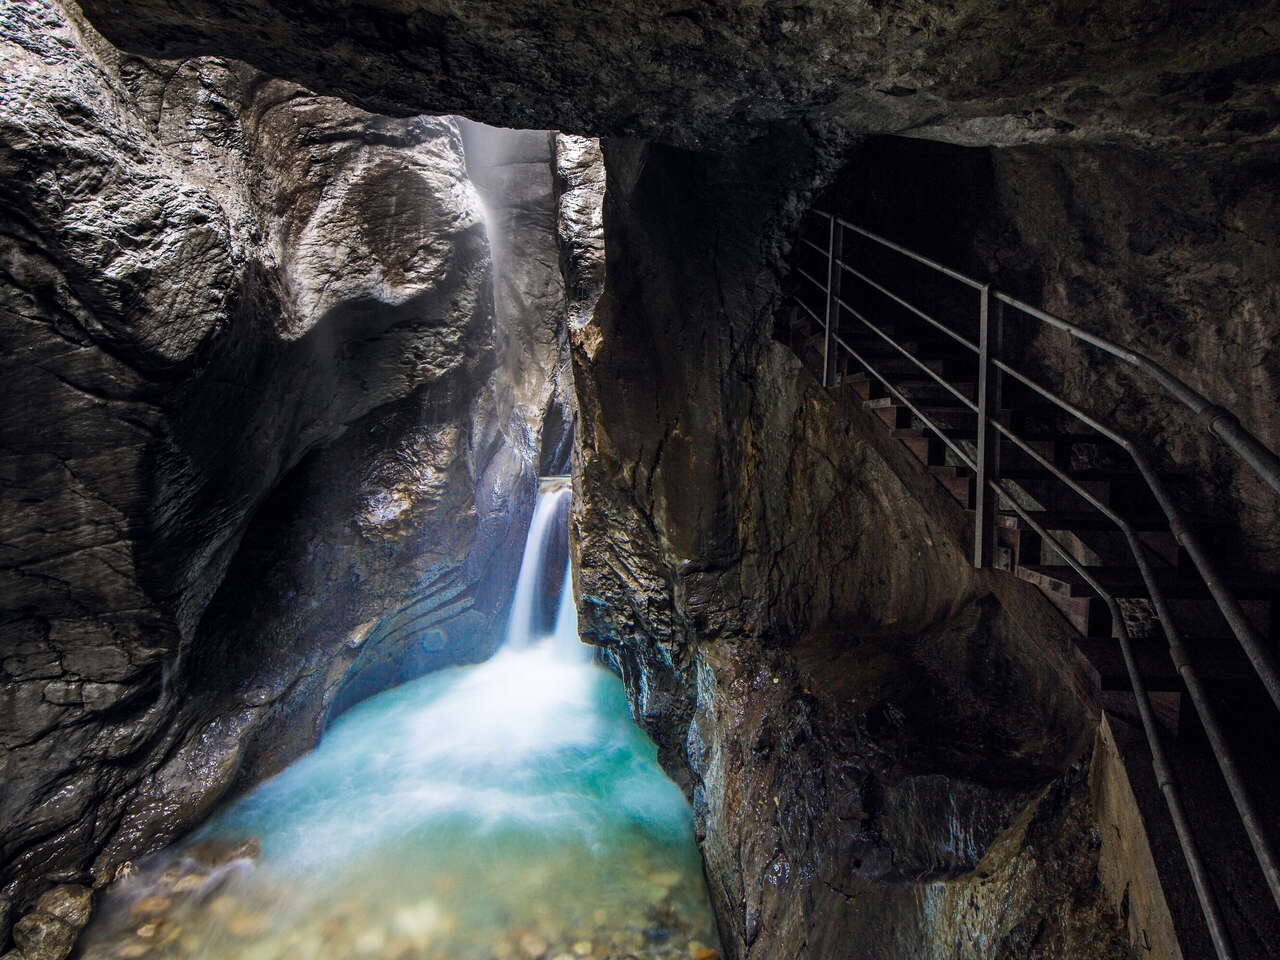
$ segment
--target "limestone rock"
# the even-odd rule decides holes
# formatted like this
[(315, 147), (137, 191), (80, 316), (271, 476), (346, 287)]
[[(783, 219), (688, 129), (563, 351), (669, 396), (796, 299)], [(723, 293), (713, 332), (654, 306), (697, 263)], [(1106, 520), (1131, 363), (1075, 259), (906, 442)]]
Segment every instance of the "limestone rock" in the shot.
[[(856, 398), (820, 390), (772, 334), (777, 279), (770, 264), (800, 183), (823, 168), (811, 142), (761, 140), (730, 156), (697, 156), (659, 146), (606, 142), (606, 238), (609, 256), (606, 287), (588, 323), (572, 331), (581, 430), (575, 467), (582, 479), (574, 516), (583, 634), (599, 644), (627, 682), (636, 718), (659, 743), (660, 756), (690, 794), (727, 955), (839, 956), (851, 941), (890, 944), (884, 956), (932, 957), (939, 943), (954, 957), (996, 957), (1023, 917), (1040, 917), (1071, 890), (1081, 906), (1056, 917), (1045, 936), (1065, 946), (1055, 956), (1123, 957), (1117, 922), (1101, 903), (1084, 828), (1041, 834), (1024, 851), (1006, 837), (1049, 789), (1065, 822), (1084, 823), (1088, 805), (1076, 759), (1088, 743), (1087, 708), (1071, 691), (1063, 633), (1036, 626), (1021, 594), (981, 599), (996, 587), (969, 566), (959, 521), (950, 526), (933, 486), (910, 488), (860, 433)], [(973, 872), (987, 851), (1017, 849), (987, 887), (1002, 904), (999, 925), (978, 937), (958, 894), (921, 916), (918, 897)], [(1027, 882), (1032, 863), (1055, 863), (1038, 882)], [(645, 359), (661, 353), (660, 374)]]
[(604, 209), (605, 173), (600, 143), (592, 138), (558, 134), (555, 141), (556, 176), (558, 181), (557, 230), (561, 254), (561, 265), (567, 290), (568, 327), (573, 330), (581, 329), (588, 323), (604, 284), (605, 260), (603, 213)]
[[(968, 566), (963, 536), (930, 487), (913, 486), (869, 440), (856, 402), (818, 387), (772, 333), (794, 225), (857, 137), (898, 133), (1005, 152), (943, 155), (897, 140), (894, 158), (861, 150), (860, 210), (934, 238), (964, 204), (941, 206), (926, 185), (960, 169), (968, 189), (987, 163), (1012, 214), (1003, 223), (963, 221), (965, 257), (1060, 306), (1108, 304), (1106, 325), (1156, 336), (1184, 372), (1200, 358), (1257, 360), (1239, 390), (1258, 422), (1272, 415), (1275, 349), (1258, 318), (1274, 315), (1275, 10), (1249, 5), (933, 3), (619, 3), (565, 13), (549, 4), (87, 0), (86, 10), (115, 41), (152, 56), (235, 55), (292, 80), (397, 114), (451, 110), (494, 123), (604, 135), (605, 214), (593, 144), (555, 140), (577, 422), (575, 531), (583, 630), (625, 678), (636, 715), (691, 798), (729, 956), (835, 956), (856, 939), (902, 957), (1082, 956), (1116, 958), (1129, 952), (1098, 893), (1079, 763), (1093, 709), (1064, 655), (1062, 626), (1037, 601)], [(367, 688), (344, 682), (355, 655), (371, 687), (395, 675), (385, 650), (424, 614), (423, 665), (493, 619), (467, 542), (497, 553), (526, 484), (491, 482), (512, 473), (506, 421), (474, 382), (500, 363), (486, 315), (485, 255), (454, 129), (444, 122), (376, 119), (227, 62), (123, 59), (49, 3), (8, 5), (2, 200), (19, 214), (6, 262), (16, 363), (3, 374), (25, 409), (4, 475), (27, 477), (2, 529), (15, 610), (5, 650), (7, 741), (19, 746), (15, 800), (18, 879), (78, 862), (92, 846), (73, 831), (89, 813), (120, 826), (99, 869), (202, 816), (230, 782), (277, 768), (315, 733), (322, 688), (355, 699)], [(399, 211), (378, 193), (387, 182), (438, 229), (421, 249), (402, 247)], [(99, 730), (79, 699), (88, 683), (105, 685), (130, 716)], [(408, 602), (354, 650), (343, 639), (392, 595)], [(435, 273), (458, 251), (454, 287), (443, 295), (414, 270)], [(179, 716), (162, 666), (187, 656)], [(337, 584), (370, 601), (306, 606)], [(1089, 364), (1061, 365), (1065, 382), (1089, 392)], [(438, 514), (452, 521), (417, 543), (408, 533)], [(1184, 309), (1208, 292), (1224, 320)], [(388, 587), (382, 570), (413, 568), (412, 581)], [(330, 499), (321, 524), (301, 505)], [(246, 640), (245, 609), (263, 612)]]

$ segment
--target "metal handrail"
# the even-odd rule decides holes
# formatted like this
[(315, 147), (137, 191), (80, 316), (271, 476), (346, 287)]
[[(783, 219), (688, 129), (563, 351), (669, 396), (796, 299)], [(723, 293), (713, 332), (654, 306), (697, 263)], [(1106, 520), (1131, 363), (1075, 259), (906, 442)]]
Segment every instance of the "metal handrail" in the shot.
[(1113, 638), (1118, 642), (1134, 694), (1157, 782), (1166, 802), (1214, 948), (1220, 960), (1233, 960), (1234, 952), (1194, 834), (1189, 825), (1177, 782), (1167, 758), (1146, 687), (1132, 650), (1131, 640), (1116, 598), (1089, 573), (1087, 567), (1076, 560), (1061, 541), (1031, 517), (999, 480), (991, 480), (992, 487), (1006, 498), (1015, 512), (1040, 536), (1050, 543), (1106, 604), (1112, 621)]
[[(1179, 630), (1135, 530), (1127, 521), (1036, 450), (1033, 446), (1003, 423), (992, 421), (993, 428), (1118, 527), (1124, 537), (1166, 634), (1175, 668), (1188, 685), (1188, 692), (1214, 749), (1214, 753), (1273, 895), (1280, 907), (1280, 870), (1261, 823), (1261, 819), (1239, 772), (1239, 767), (1197, 673), (1189, 658)], [(976, 471), (976, 463), (929, 418), (924, 415), (864, 358), (837, 335), (836, 342), (878, 378), (891, 392), (946, 443), (966, 467)], [(836, 302), (973, 410), (977, 407), (855, 309), (836, 297)], [(1107, 604), (1115, 625), (1118, 621), (1118, 610), (1112, 610), (1112, 598), (1052, 535), (1046, 538)], [(1090, 425), (1093, 420), (1067, 401), (1042, 388), (1039, 393)], [(993, 479), (990, 485), (1012, 503), (1020, 516), (1026, 516), (1002, 485)], [(1099, 425), (1101, 433), (1119, 441), (1121, 436)], [(1022, 375), (1002, 364), (998, 365), (1022, 379)], [(1038, 533), (1043, 529), (1034, 524)]]
[(797, 273), (818, 287), (823, 292), (824, 296), (827, 292), (826, 286), (806, 271), (801, 268), (797, 268)]
[(937, 320), (884, 287), (872, 280), (864, 274), (848, 265), (842, 260), (836, 258), (835, 263), (843, 269), (894, 301), (920, 318), (929, 323), (943, 333), (975, 353), (979, 353), (979, 346)]
[[(972, 411), (977, 412), (978, 406), (955, 387), (939, 376), (926, 365), (899, 344), (888, 334), (840, 298), (836, 297), (835, 302), (874, 332), (909, 361), (947, 390), (957, 399)], [(842, 347), (852, 354), (852, 349), (842, 341), (838, 341)], [(973, 468), (972, 462), (965, 464)], [(866, 366), (865, 362), (858, 358)]]
[[(1133, 689), (1153, 763), (1183, 850), (1209, 932), (1220, 960), (1228, 960), (1233, 954), (1199, 852), (1190, 832), (1123, 618), (1116, 598), (1049, 531), (1032, 518), (998, 476), (998, 438), (1007, 439), (1116, 526), (1123, 535), (1166, 636), (1170, 656), (1200, 719), (1274, 900), (1280, 908), (1280, 868), (1216, 714), (1195, 669), (1150, 562), (1133, 526), (996, 418), (990, 417), (990, 393), (998, 391), (1000, 375), (1010, 376), (1116, 444), (1129, 455), (1166, 516), (1177, 543), (1185, 548), (1274, 702), (1280, 707), (1280, 688), (1273, 660), (1140, 447), (992, 354), (991, 342), (998, 339), (1000, 304), (1010, 306), (1115, 355), (1145, 371), (1196, 413), (1270, 484), (1280, 491), (1280, 460), (1239, 425), (1238, 421), (1148, 358), (1040, 310), (832, 214), (814, 210), (830, 223), (830, 247), (825, 250), (808, 240), (803, 241), (828, 259), (829, 284), (825, 287), (806, 274), (827, 297), (827, 319), (824, 323), (824, 372), (832, 369), (831, 344), (845, 350), (935, 434), (977, 478), (975, 564), (989, 565), (989, 539), (981, 535), (994, 510), (993, 494), (1002, 494), (1022, 520), (1055, 549), (1107, 607)], [(981, 292), (980, 341), (975, 344), (842, 260), (840, 230), (846, 228)], [(977, 354), (980, 364), (979, 397), (976, 405), (840, 296), (835, 279), (837, 266)], [(853, 316), (978, 415), (978, 459), (971, 458), (945, 431), (921, 411), (836, 332), (840, 309)], [(816, 320), (817, 314), (796, 297), (796, 301)]]
[[(1241, 775), (1233, 752), (1222, 731), (1220, 721), (1188, 656), (1188, 652), (1143, 547), (1131, 525), (1044, 457), (1029, 444), (1004, 425), (996, 422), (994, 428), (1116, 525), (1124, 536), (1166, 635), (1175, 668), (1187, 686), (1189, 695), (1210, 741), (1212, 749), (1273, 897), (1280, 908), (1280, 863), (1266, 836), (1260, 817)], [(1057, 550), (1078, 573), (1082, 568), (1068, 552)], [(1096, 590), (1095, 581), (1086, 575), (1085, 580)], [(1049, 540), (1058, 548), (1056, 537)]]
[[(1280, 708), (1280, 672), (1263, 639), (1251, 625), (1197, 536), (1143, 452), (1127, 438), (1107, 427), (997, 358), (982, 358), (979, 346), (949, 330), (945, 325), (845, 264), (838, 256), (833, 261), (966, 347), (999, 370), (1013, 377), (1117, 444), (1134, 462), (1169, 521), (1175, 541), (1186, 549), (1220, 611), (1257, 672), (1273, 702)], [(1199, 398), (1202, 404), (1197, 413), (1210, 407), (1209, 401), (1144, 356), (999, 292), (991, 291), (995, 300), (1022, 310), (1035, 318), (1067, 331), (1132, 363), (1144, 362), (1180, 390), (1179, 398), (1190, 404), (1190, 398)], [(824, 211), (814, 211), (835, 224), (849, 229), (979, 290), (987, 289), (987, 285)], [(1278, 463), (1276, 480), (1280, 483), (1280, 460), (1246, 434), (1260, 448)], [(818, 284), (831, 300), (830, 291)], [(990, 519), (979, 516), (980, 524)], [(933, 377), (949, 389), (949, 384)]]
[[(1157, 776), (1187, 860), (1192, 879), (1216, 951), (1223, 960), (1233, 957), (1217, 903), (1195, 840), (1189, 828), (1177, 785), (1167, 760), (1139, 668), (1132, 653), (1131, 641), (1117, 601), (1053, 534), (1032, 518), (1002, 481), (990, 480), (991, 489), (1003, 495), (1017, 514), (1062, 556), (1069, 566), (1094, 590), (1107, 606), (1139, 708), (1139, 713)], [(1162, 622), (1168, 621), (1172, 648), (1175, 640), (1181, 655), (1173, 656), (1176, 670), (1188, 682), (1197, 711), (1209, 714), (1206, 726), (1215, 732), (1210, 738), (1232, 793), (1248, 831), (1257, 853), (1270, 880), (1274, 873), (1274, 857), (1267, 846), (1255, 807), (1243, 786), (1232, 752), (1220, 733), (1217, 719), (1204, 695), (1203, 686), (1187, 658), (1157, 582), (1131, 525), (1036, 451), (1034, 447), (1003, 424), (994, 423), (997, 430), (1122, 529), (1149, 592), (1156, 600)], [(835, 341), (880, 381), (884, 387), (930, 429), (934, 431), (966, 468), (976, 469), (975, 461), (868, 361), (836, 334)], [(888, 340), (887, 335), (859, 313), (852, 311), (862, 322)], [(944, 386), (945, 380), (924, 369)]]
[[(1148, 356), (1001, 292), (994, 294), (999, 301), (1124, 361), (1147, 375), (1201, 419), (1209, 431), (1221, 439), (1275, 490), (1280, 494), (1280, 457), (1245, 429), (1231, 412), (1214, 403)], [(975, 289), (982, 289), (982, 282), (912, 251), (840, 217), (834, 217), (836, 223)], [(832, 218), (830, 213), (816, 211), (821, 217)]]
[(1244, 428), (1233, 413), (1214, 403), (1149, 357), (1079, 327), (1005, 294), (999, 293), (1000, 300), (1049, 325), (1061, 330), (1126, 362), (1149, 376), (1202, 420), (1209, 431), (1221, 439), (1276, 491), (1280, 494), (1280, 458)]
[(852, 356), (861, 363), (881, 381), (884, 386), (918, 418), (937, 434), (943, 442), (964, 464), (972, 469), (973, 464), (961, 447), (954, 443), (934, 421), (922, 412), (906, 397), (881, 375), (862, 357), (851, 346), (846, 343), (837, 335), (833, 335), (836, 342)]
[(994, 365), (1116, 444), (1128, 454), (1151, 490), (1168, 521), (1176, 542), (1186, 549), (1217, 605), (1251, 662), (1276, 706), (1280, 709), (1280, 674), (1270, 653), (1266, 650), (1263, 639), (1248, 621), (1234, 596), (1230, 591), (1180, 509), (1176, 505), (1145, 453), (1128, 438), (1112, 430), (1055, 394), (1003, 362), (995, 359)]

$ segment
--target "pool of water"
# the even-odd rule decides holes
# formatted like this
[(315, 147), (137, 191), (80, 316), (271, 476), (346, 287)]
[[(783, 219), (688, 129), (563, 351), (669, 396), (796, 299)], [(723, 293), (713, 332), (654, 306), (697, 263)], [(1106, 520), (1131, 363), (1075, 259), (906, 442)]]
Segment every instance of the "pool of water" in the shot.
[(82, 956), (95, 959), (136, 957), (262, 960), (320, 960), (364, 957), (391, 960), (572, 960), (633, 957), (708, 960), (716, 955), (714, 930), (686, 801), (656, 763), (655, 749), (632, 722), (621, 682), (592, 661), (577, 635), (572, 603), (564, 589), (552, 636), (532, 637), (513, 629), (501, 651), (486, 663), (440, 671), (375, 696), (340, 716), (313, 751), (221, 810), (188, 841), (145, 862), (109, 892), (87, 936)]

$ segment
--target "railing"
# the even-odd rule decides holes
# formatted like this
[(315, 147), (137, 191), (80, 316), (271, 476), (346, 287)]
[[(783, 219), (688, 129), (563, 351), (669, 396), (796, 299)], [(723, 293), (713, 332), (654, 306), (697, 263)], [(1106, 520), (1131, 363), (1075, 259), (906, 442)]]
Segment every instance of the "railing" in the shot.
[[(801, 268), (798, 273), (820, 291), (826, 302), (822, 316), (797, 296), (794, 301), (823, 329), (822, 383), (834, 386), (840, 351), (856, 361), (940, 440), (961, 464), (974, 472), (974, 565), (991, 566), (999, 497), (1073, 569), (1106, 606), (1135, 699), (1157, 779), (1168, 808), (1218, 960), (1231, 960), (1235, 954), (1194, 833), (1187, 817), (1118, 600), (1060, 539), (1033, 518), (1000, 471), (1001, 444), (1008, 442), (1115, 525), (1131, 553), (1168, 643), (1169, 654), (1203, 727), (1275, 904), (1280, 910), (1280, 864), (1220, 721), (1134, 525), (1043, 455), (998, 416), (1006, 376), (1115, 444), (1130, 457), (1164, 515), (1176, 542), (1183, 547), (1274, 704), (1280, 709), (1280, 679), (1274, 658), (1145, 453), (1136, 444), (1015, 368), (1001, 355), (1006, 309), (1068, 334), (1129, 364), (1187, 407), (1272, 488), (1280, 493), (1280, 459), (1241, 426), (1238, 420), (1151, 359), (1010, 296), (830, 213), (813, 211), (826, 221), (827, 246), (802, 237), (801, 241), (826, 259), (826, 284)], [(847, 231), (968, 287), (978, 294), (976, 343), (847, 262), (844, 251)], [(841, 287), (847, 276), (867, 286), (974, 355), (978, 368), (976, 402), (846, 300)], [(844, 316), (854, 320), (976, 415), (976, 451), (972, 456), (856, 348), (840, 335)]]

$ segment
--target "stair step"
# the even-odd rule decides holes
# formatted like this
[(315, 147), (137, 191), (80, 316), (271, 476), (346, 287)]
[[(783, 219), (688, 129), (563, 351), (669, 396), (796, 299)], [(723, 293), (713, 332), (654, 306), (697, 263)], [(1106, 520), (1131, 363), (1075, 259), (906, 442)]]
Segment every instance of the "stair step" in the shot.
[[(1095, 595), (1091, 587), (1072, 567), (1066, 565), (1018, 564), (1014, 571), (1017, 576), (1050, 592), (1071, 597), (1085, 598)], [(1148, 598), (1146, 587), (1137, 566), (1098, 566), (1086, 568), (1090, 575), (1113, 596), (1122, 599)], [(1156, 583), (1168, 598), (1208, 596), (1208, 592), (1202, 580), (1192, 572), (1161, 566), (1154, 571)], [(1238, 599), (1253, 598), (1266, 599), (1275, 592), (1275, 583), (1259, 582), (1237, 582), (1229, 585), (1232, 592)]]
[[(965, 358), (952, 353), (930, 357), (917, 357), (924, 367), (942, 376), (976, 377), (973, 371), (976, 362), (971, 360), (967, 362)], [(896, 353), (891, 356), (883, 356), (877, 360), (876, 367), (878, 372), (888, 377), (900, 376), (909, 378), (921, 376), (921, 366)], [(859, 348), (859, 352), (870, 358), (869, 354)]]
[[(851, 337), (841, 332), (841, 339), (860, 355), (872, 359), (888, 358), (887, 359), (905, 358), (902, 353), (880, 338), (870, 334), (864, 337)], [(916, 339), (897, 341), (899, 346), (918, 359), (923, 359), (920, 355), (921, 348), (927, 345)]]
[[(842, 335), (843, 340), (855, 351), (878, 369), (883, 365), (900, 361), (906, 365), (900, 369), (908, 369), (908, 375), (919, 372), (920, 367), (880, 338), (864, 338), (852, 341)], [(897, 341), (914, 360), (922, 362), (931, 369), (937, 369), (932, 364), (951, 362), (952, 368), (960, 361), (956, 356), (953, 343), (940, 338), (936, 340), (922, 341), (917, 339)], [(974, 363), (970, 361), (967, 365), (971, 374)]]
[[(972, 413), (973, 411), (956, 400), (949, 403), (940, 402), (935, 400), (923, 400), (913, 405), (924, 413), (935, 412), (941, 412), (964, 411)], [(864, 408), (874, 410), (895, 408), (910, 409), (902, 401), (894, 397), (883, 397), (863, 401)]]
[[(960, 414), (976, 418), (976, 410), (953, 396), (948, 395), (941, 399), (908, 397), (914, 407), (926, 414)], [(1073, 442), (1096, 442), (1102, 438), (1095, 434), (1048, 429), (1024, 430), (1017, 431), (1020, 438), (1029, 442), (1040, 440), (1067, 440)], [(888, 396), (863, 400), (863, 408), (881, 411), (899, 410), (911, 413), (910, 407), (897, 397)], [(1026, 413), (1027, 407), (1021, 407), (1016, 410), (1008, 408), (992, 411), (992, 417), (1008, 423), (1015, 413)], [(1003, 445), (1012, 451), (1017, 449), (1006, 439)]]
[[(1187, 638), (1191, 663), (1202, 680), (1212, 687), (1249, 687), (1257, 682), (1257, 676), (1252, 666), (1233, 638)], [(1155, 692), (1179, 691), (1183, 689), (1183, 680), (1174, 667), (1163, 639), (1131, 640), (1131, 646), (1142, 680), (1149, 690)], [(1131, 690), (1131, 683), (1118, 640), (1107, 637), (1080, 637), (1075, 643), (1098, 673), (1103, 690)]]
[[(1061, 471), (1074, 480), (1081, 481), (1136, 480), (1141, 481), (1142, 477), (1136, 470), (1112, 468), (1094, 468), (1074, 469), (1067, 467), (1058, 467)], [(1037, 467), (1009, 467), (1001, 469), (999, 475), (1001, 479), (1020, 481), (1048, 479), (1060, 483), (1060, 479), (1043, 468)], [(1162, 480), (1167, 477), (1162, 473)]]
[[(921, 325), (917, 323), (903, 325), (893, 321), (872, 320), (877, 328), (900, 342), (933, 342), (935, 336), (931, 330), (922, 330)], [(839, 332), (843, 339), (856, 347), (859, 344), (872, 344), (887, 346), (884, 340), (859, 321), (847, 317), (842, 314), (842, 320)], [(936, 336), (941, 340), (941, 335)]]
[[(937, 439), (940, 433), (927, 427), (912, 427), (910, 428), (893, 428), (890, 434), (893, 439), (901, 440), (918, 439)], [(941, 434), (951, 439), (974, 441), (974, 430), (967, 431), (956, 429), (943, 429)]]
[[(905, 377), (886, 374), (891, 386), (901, 390), (910, 390), (931, 389), (942, 391), (946, 389), (944, 383), (923, 376), (917, 377)], [(972, 399), (976, 397), (976, 381), (969, 379), (945, 379), (945, 384), (967, 395)], [(877, 377), (863, 372), (850, 375), (849, 379), (856, 385), (863, 385), (878, 389), (882, 388), (882, 381)]]
[[(1011, 419), (1015, 416), (1049, 414), (1049, 413), (1064, 414), (1062, 410), (1049, 403), (1021, 404), (1016, 408), (1007, 408), (992, 412), (995, 415)], [(890, 405), (902, 403), (891, 396), (866, 402), (886, 403)], [(1087, 433), (1080, 432), (1081, 439), (1097, 439), (1101, 436), (1091, 431)], [(953, 398), (950, 402), (956, 406), (963, 406), (967, 410), (972, 409)], [(922, 379), (923, 383), (938, 386), (935, 381)], [(1061, 432), (1068, 435), (1074, 435), (1080, 431), (1074, 430)], [(901, 382), (890, 377), (891, 382), (895, 384)], [(1059, 431), (1042, 431), (1043, 433), (1051, 432), (1058, 435)]]
[[(1027, 516), (1045, 529), (1052, 531), (1074, 531), (1085, 530), (1118, 531), (1118, 527), (1100, 512), (1091, 510), (1065, 511), (1027, 511)], [(1168, 522), (1164, 515), (1128, 516), (1123, 518), (1136, 530), (1142, 532), (1168, 530)], [(1031, 530), (1030, 524), (1014, 511), (1000, 511), (997, 522), (1008, 529)]]
[[(1020, 434), (1020, 438), (1029, 443), (1036, 444), (1092, 442), (1097, 439), (1097, 435), (1039, 431)], [(936, 437), (939, 433), (925, 426), (894, 428), (892, 435), (895, 439), (905, 439), (917, 437)], [(940, 432), (950, 439), (975, 441), (975, 429), (944, 427)], [(1021, 468), (1011, 467), (1002, 474), (1016, 480)], [(1021, 453), (1006, 442), (1004, 446), (1006, 453)], [(1021, 472), (1029, 474), (1037, 472), (1029, 468)]]
[[(908, 374), (890, 377), (894, 385), (917, 386), (939, 386), (938, 381), (923, 375), (921, 371), (917, 368), (914, 374)], [(956, 380), (946, 380), (954, 386), (960, 386), (977, 387), (977, 381), (974, 376), (962, 377)], [(878, 378), (865, 371), (860, 371), (850, 375), (852, 380), (879, 382)]]

